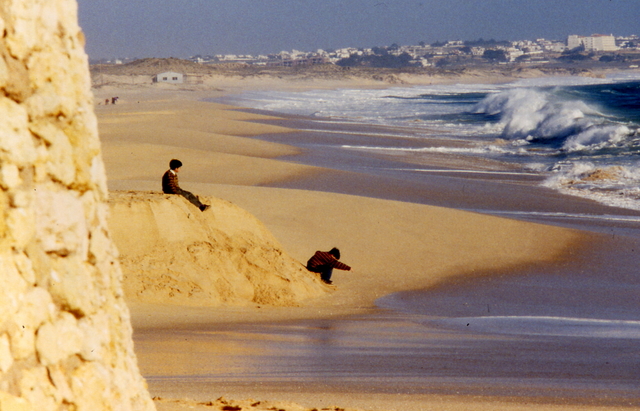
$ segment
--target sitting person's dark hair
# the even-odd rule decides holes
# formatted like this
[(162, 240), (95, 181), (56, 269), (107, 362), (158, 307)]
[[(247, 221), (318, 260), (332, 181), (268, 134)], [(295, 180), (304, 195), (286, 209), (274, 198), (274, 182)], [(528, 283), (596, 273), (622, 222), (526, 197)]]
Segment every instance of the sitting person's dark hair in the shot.
[(170, 162), (170, 169), (174, 170), (177, 168), (182, 167), (182, 163), (181, 161), (176, 159), (172, 159)]

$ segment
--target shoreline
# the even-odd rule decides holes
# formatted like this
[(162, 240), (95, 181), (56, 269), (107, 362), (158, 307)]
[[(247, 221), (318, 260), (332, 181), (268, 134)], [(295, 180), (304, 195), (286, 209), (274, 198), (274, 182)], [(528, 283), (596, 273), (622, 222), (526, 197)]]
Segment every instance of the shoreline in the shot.
[[(279, 136), (293, 137), (295, 133), (284, 120), (213, 103), (209, 106), (151, 93), (141, 105), (123, 97), (123, 104), (99, 109), (98, 113), (107, 129), (104, 142), (110, 189), (158, 190), (156, 180), (166, 166), (155, 164), (158, 157), (179, 153), (190, 160), (181, 177), (182, 185), (201, 195), (220, 197), (238, 204), (260, 219), (294, 258), (304, 262), (312, 250), (335, 244), (352, 244), (343, 249), (343, 261), (357, 268), (356, 273), (338, 274), (338, 291), (295, 310), (298, 315), (292, 315), (292, 309), (245, 307), (226, 307), (215, 310), (169, 306), (131, 305), (137, 347), (142, 369), (167, 359), (167, 348), (144, 345), (145, 334), (168, 344), (177, 329), (184, 331), (258, 321), (263, 324), (325, 318), (342, 324), (353, 316), (380, 312), (373, 305), (375, 299), (390, 292), (419, 288), (434, 283), (414, 276), (419, 270), (444, 278), (442, 273), (462, 270), (463, 266), (447, 264), (446, 259), (424, 263), (413, 261), (398, 274), (411, 273), (412, 277), (390, 287), (385, 283), (365, 283), (362, 274), (392, 272), (395, 268), (381, 257), (362, 252), (362, 247), (379, 251), (391, 247), (397, 250), (399, 262), (424, 253), (416, 248), (400, 251), (395, 244), (414, 237), (419, 244), (423, 232), (432, 231), (434, 220), (443, 223), (437, 243), (429, 244), (430, 252), (444, 253), (461, 240), (457, 237), (454, 242), (441, 241), (453, 227), (459, 227), (461, 217), (473, 227), (485, 227), (491, 232), (501, 225), (507, 230), (524, 228), (512, 246), (530, 236), (549, 235), (548, 249), (572, 248), (576, 241), (594, 241), (598, 235), (416, 204), (367, 197), (323, 192), (309, 183), (333, 176), (344, 180), (349, 173), (331, 171), (323, 167), (281, 162), (278, 157), (301, 153), (287, 144), (268, 142), (246, 137), (286, 131)], [(505, 262), (541, 253), (532, 249), (504, 252), (499, 246), (489, 251), (490, 261), (478, 260), (467, 273), (477, 276), (483, 266), (495, 275), (495, 263), (506, 264), (506, 270), (514, 271), (514, 265)], [(401, 228), (394, 236), (387, 232), (367, 231), (365, 224), (355, 225), (355, 232), (363, 230), (353, 242), (354, 224), (350, 220), (355, 214), (362, 220), (378, 221), (391, 231)], [(350, 227), (347, 231), (324, 229), (309, 238), (309, 230), (317, 229), (318, 216), (326, 216), (338, 226)], [(177, 399), (183, 386), (176, 392), (163, 379), (150, 381), (154, 393), (172, 392)], [(513, 399), (499, 397), (486, 408), (479, 404), (477, 409), (492, 409), (516, 402), (526, 402), (527, 398)], [(186, 112), (203, 109), (216, 115), (216, 121), (205, 121)], [(454, 396), (445, 400), (446, 404), (469, 410), (470, 402)], [(180, 117), (179, 124), (157, 128), (153, 122), (168, 122), (166, 113)], [(392, 395), (371, 409), (396, 409)], [(336, 404), (358, 406), (348, 395), (336, 395)], [(186, 144), (190, 148), (178, 147), (171, 133), (182, 130), (180, 145)], [(202, 398), (210, 394), (189, 390), (189, 398)], [(136, 167), (130, 167), (127, 152), (135, 153)], [(292, 179), (307, 189), (289, 189)], [(462, 240), (464, 244), (478, 244), (472, 237)], [(415, 408), (426, 398), (413, 397)], [(425, 212), (434, 213), (435, 219), (424, 220)], [(558, 264), (551, 253), (548, 264)], [(165, 371), (171, 374), (171, 366), (179, 365), (173, 361)], [(558, 409), (570, 409), (574, 406), (564, 404)], [(444, 401), (430, 396), (433, 404)], [(363, 297), (362, 289), (372, 294)], [(471, 247), (469, 257), (477, 252)], [(265, 121), (273, 124), (254, 124)]]

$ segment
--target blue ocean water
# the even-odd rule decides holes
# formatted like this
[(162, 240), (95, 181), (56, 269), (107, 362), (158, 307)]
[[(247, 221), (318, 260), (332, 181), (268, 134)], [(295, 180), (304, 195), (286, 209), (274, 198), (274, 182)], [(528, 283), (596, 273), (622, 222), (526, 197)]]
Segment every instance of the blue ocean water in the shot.
[(391, 144), (378, 145), (374, 142), (357, 146), (343, 145), (339, 149), (398, 154), (427, 155), (434, 152), (483, 157), (519, 165), (524, 172), (542, 174), (545, 178), (544, 185), (568, 194), (589, 198), (614, 206), (640, 210), (640, 73), (627, 73), (600, 79), (576, 77), (528, 79), (506, 84), (462, 84), (401, 87), (379, 90), (344, 89), (295, 92), (251, 92), (238, 96), (242, 105), (265, 110), (316, 117), (320, 120), (382, 125), (412, 129), (411, 138), (465, 141), (463, 146), (452, 144), (426, 147), (422, 144), (395, 147)]

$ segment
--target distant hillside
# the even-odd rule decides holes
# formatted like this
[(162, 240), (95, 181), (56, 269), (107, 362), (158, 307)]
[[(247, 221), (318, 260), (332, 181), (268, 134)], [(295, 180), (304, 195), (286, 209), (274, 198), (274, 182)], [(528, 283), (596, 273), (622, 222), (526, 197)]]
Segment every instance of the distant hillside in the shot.
[[(151, 84), (151, 78), (155, 75), (169, 70), (187, 75), (186, 84), (206, 84), (207, 80), (219, 75), (240, 78), (274, 78), (292, 80), (342, 80), (357, 79), (392, 84), (409, 84), (417, 78), (431, 78), (435, 77), (448, 79), (485, 77), (489, 78), (506, 79), (561, 75), (574, 76), (596, 76), (592, 70), (567, 66), (560, 66), (502, 65), (496, 65), (481, 67), (406, 67), (402, 68), (344, 67), (328, 64), (288, 67), (258, 66), (239, 63), (202, 64), (175, 58), (144, 58), (125, 64), (100, 64), (90, 66), (94, 87), (100, 87), (106, 85), (132, 85)], [(144, 76), (144, 80), (139, 79), (133, 80), (132, 76)]]
[(116, 65), (112, 64), (102, 64), (90, 66), (93, 72), (99, 71), (104, 74), (119, 75), (154, 75), (162, 72), (171, 71), (182, 73), (195, 74), (213, 74), (217, 70), (211, 66), (201, 64), (186, 60), (174, 58), (144, 58), (125, 64)]

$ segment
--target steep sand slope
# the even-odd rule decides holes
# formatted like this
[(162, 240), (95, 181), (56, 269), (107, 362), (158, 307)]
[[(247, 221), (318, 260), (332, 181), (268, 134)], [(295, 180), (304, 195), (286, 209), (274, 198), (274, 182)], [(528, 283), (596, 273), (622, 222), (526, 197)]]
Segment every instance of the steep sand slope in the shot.
[(110, 225), (113, 238), (120, 251), (120, 260), (125, 278), (125, 291), (128, 301), (203, 306), (253, 303), (280, 306), (298, 305), (303, 300), (325, 294), (330, 289), (322, 284), (316, 276), (305, 269), (302, 264), (287, 255), (271, 233), (252, 215), (227, 201), (208, 197), (205, 201), (212, 208), (202, 213), (180, 196), (148, 192), (112, 192), (110, 198)]

